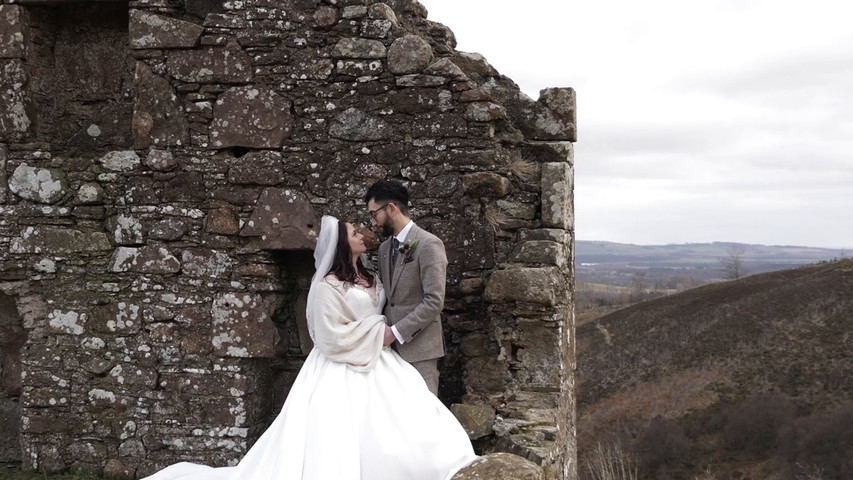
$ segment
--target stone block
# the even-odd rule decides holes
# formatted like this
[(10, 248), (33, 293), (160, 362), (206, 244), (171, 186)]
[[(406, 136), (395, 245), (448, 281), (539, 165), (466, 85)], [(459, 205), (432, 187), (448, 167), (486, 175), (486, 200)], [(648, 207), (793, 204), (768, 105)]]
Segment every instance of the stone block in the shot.
[(78, 253), (104, 251), (113, 249), (105, 232), (86, 232), (68, 228), (49, 226), (39, 226), (37, 227), (26, 227), (21, 233), (20, 237), (13, 238), (10, 245), (10, 251), (14, 253), (29, 253), (62, 255), (72, 253)]
[(182, 252), (182, 272), (187, 275), (195, 277), (226, 279), (229, 277), (234, 263), (230, 256), (225, 253), (212, 250), (197, 248), (192, 249), (187, 249)]
[(21, 411), (18, 401), (7, 397), (4, 394), (0, 399), (0, 431), (5, 432), (0, 437), (0, 463), (6, 463), (19, 462), (21, 458), (21, 452), (19, 440), (19, 435), (21, 431)]
[(17, 5), (0, 5), (0, 58), (22, 58), (24, 55), (24, 43), (23, 26), (21, 16), (21, 8)]
[(122, 461), (111, 457), (106, 463), (104, 467), (103, 473), (106, 478), (110, 478), (132, 480), (136, 478), (136, 467), (125, 463)]
[(17, 59), (7, 60), (0, 59), (0, 91), (4, 95), (3, 100), (0, 104), (0, 141), (17, 141), (25, 137), (32, 125), (29, 98), (24, 86), (27, 85), (27, 78), (22, 61)]
[(249, 55), (241, 49), (226, 47), (210, 47), (199, 50), (178, 50), (170, 52), (166, 65), (167, 72), (173, 77), (183, 82), (204, 84), (209, 83), (241, 83), (250, 82), (253, 77), (253, 67)]
[(131, 8), (129, 26), (129, 44), (131, 49), (158, 49), (181, 48), (192, 48), (198, 45), (203, 30), (203, 26), (165, 16), (142, 11)]
[(461, 138), (467, 136), (468, 130), (468, 124), (462, 115), (450, 113), (439, 113), (431, 115), (418, 115), (412, 122), (409, 132), (413, 138), (430, 138), (453, 137)]
[(158, 274), (176, 273), (180, 271), (181, 267), (181, 263), (167, 248), (159, 246), (153, 245), (139, 248), (125, 247), (120, 247), (116, 249), (110, 261), (110, 271), (115, 272), (128, 272)]
[(230, 88), (219, 96), (214, 106), (214, 118), (210, 128), (210, 137), (213, 148), (224, 148), (238, 146), (249, 148), (280, 148), (286, 139), (291, 136), (294, 120), (291, 111), (291, 101), (263, 85)]
[(393, 128), (385, 121), (370, 115), (356, 108), (350, 108), (337, 115), (329, 128), (329, 135), (343, 140), (356, 141), (364, 141), (383, 140), (391, 138), (393, 134)]
[(494, 433), (493, 426), (496, 415), (495, 409), (487, 405), (453, 404), (450, 409), (463, 427), (471, 440), (474, 440)]
[(467, 76), (458, 65), (457, 65), (451, 60), (445, 57), (437, 59), (428, 66), (424, 73), (428, 75), (451, 78), (455, 82), (465, 82), (469, 80)]
[(512, 185), (509, 179), (496, 173), (488, 172), (478, 172), (463, 175), (463, 182), (466, 194), (475, 197), (502, 197), (508, 195), (512, 189)]
[(289, 64), (291, 76), (295, 78), (314, 80), (327, 80), (336, 67), (331, 60), (325, 59), (303, 59), (299, 58), (287, 63)]
[(0, 205), (5, 204), (6, 202), (6, 193), (8, 189), (8, 183), (6, 170), (7, 152), (7, 148), (5, 144), (0, 144)]
[(572, 231), (574, 227), (574, 170), (568, 163), (560, 162), (543, 164), (542, 169), (541, 187), (542, 209), (542, 225), (546, 227), (554, 227)]
[(120, 300), (119, 302), (106, 305), (100, 305), (93, 308), (91, 318), (87, 324), (88, 330), (98, 334), (109, 334), (132, 335), (140, 331), (143, 322), (140, 305), (131, 304)]
[(531, 221), (535, 219), (536, 215), (536, 204), (521, 199), (517, 200), (509, 199), (501, 199), (496, 202), (497, 210), (503, 215), (509, 217), (506, 224), (500, 226), (513, 228), (519, 222), (513, 222), (512, 219)]
[(118, 245), (137, 245), (144, 244), (145, 240), (142, 223), (136, 218), (130, 215), (122, 214), (108, 218), (107, 222), (107, 228), (112, 234), (113, 241)]
[(58, 201), (68, 192), (68, 183), (66, 175), (63, 171), (56, 169), (49, 169), (33, 167), (23, 163), (16, 168), (8, 180), (8, 186), (11, 192), (19, 197), (39, 203), (50, 204)]
[[(69, 426), (65, 420), (48, 415), (40, 415), (32, 413), (29, 413), (23, 423), (23, 432), (34, 434), (52, 433), (54, 434), (66, 432), (69, 430)], [(15, 442), (17, 443), (18, 438), (15, 438)]]
[(573, 166), (574, 162), (574, 143), (566, 141), (559, 142), (544, 142), (528, 143), (522, 151), (523, 159), (532, 162), (539, 164), (566, 162)]
[(543, 115), (537, 125), (547, 133), (548, 138), (561, 137), (556, 139), (567, 140), (573, 142), (577, 140), (575, 126), (577, 122), (576, 115), (576, 94), (574, 89), (570, 88), (547, 88), (540, 91), (540, 95), (539, 102), (544, 104), (550, 114), (547, 117)]
[(563, 229), (547, 228), (538, 228), (534, 229), (525, 229), (520, 232), (520, 239), (522, 242), (531, 241), (548, 241), (557, 243), (568, 246), (571, 239), (571, 235), (570, 232)]
[(272, 278), (277, 278), (280, 274), (280, 270), (276, 265), (270, 264), (241, 264), (234, 268), (237, 275), (249, 277)]
[(160, 190), (159, 194), (163, 201), (168, 202), (198, 202), (202, 201), (206, 198), (207, 192), (205, 186), (204, 177), (201, 172), (190, 171), (179, 173), (166, 183), (165, 187)]
[(238, 233), (240, 229), (239, 222), (239, 218), (236, 212), (232, 209), (228, 207), (220, 207), (209, 211), (205, 220), (205, 230), (210, 233), (225, 235), (234, 235)]
[(217, 295), (213, 302), (211, 313), (213, 319), (211, 330), (211, 341), (216, 355), (227, 357), (242, 357), (247, 358), (270, 357), (275, 356), (279, 335), (271, 317), (274, 307), (273, 302), (266, 301), (260, 295), (227, 293)]
[(388, 99), (396, 113), (418, 114), (421, 113), (432, 113), (438, 111), (446, 111), (452, 109), (452, 95), (450, 91), (441, 89), (428, 89), (410, 88), (401, 90), (394, 90), (388, 93)]
[(510, 386), (512, 381), (512, 375), (506, 362), (498, 360), (492, 357), (477, 357), (468, 359), (465, 366), (467, 379), (466, 386), (471, 389), (482, 394), (495, 393), (505, 393)]
[[(539, 320), (519, 320), (516, 339), (513, 343), (517, 362), (515, 376), (519, 383), (530, 389), (549, 389), (553, 391), (559, 391), (561, 378), (565, 367), (561, 363), (562, 356), (561, 351), (560, 328), (546, 328), (543, 322)], [(547, 423), (553, 423), (553, 418), (549, 418)], [(545, 408), (546, 404), (538, 407)]]
[(390, 20), (395, 26), (399, 23), (395, 12), (390, 6), (384, 3), (376, 3), (369, 6), (367, 13), (370, 19), (385, 20)]
[[(148, 153), (143, 161), (146, 166), (154, 171), (163, 172), (167, 172), (175, 169), (178, 165), (173, 153), (167, 150), (154, 149), (152, 148)], [(163, 140), (161, 136), (155, 136), (159, 139)]]
[(550, 306), (557, 305), (562, 299), (558, 297), (558, 292), (565, 291), (565, 279), (558, 269), (554, 267), (538, 267), (534, 268), (515, 267), (502, 270), (493, 271), (488, 280), (484, 295), (486, 302), (497, 304), (518, 301)]
[(383, 19), (364, 19), (361, 24), (360, 33), (362, 37), (371, 38), (387, 38), (390, 32), (392, 32), (396, 25), (394, 21)]
[(387, 49), (382, 41), (358, 38), (343, 38), (337, 42), (332, 50), (331, 55), (333, 58), (366, 59), (384, 59), (387, 53)]
[(148, 234), (149, 238), (157, 240), (172, 241), (178, 240), (188, 233), (188, 227), (186, 223), (178, 219), (165, 219), (153, 223)]
[(433, 62), (433, 52), (429, 43), (422, 37), (415, 35), (405, 35), (395, 40), (388, 49), (387, 56), (388, 70), (395, 75), (401, 75), (421, 73)]
[(125, 173), (130, 172), (137, 168), (141, 163), (138, 154), (132, 150), (121, 150), (119, 151), (110, 151), (98, 159), (98, 163), (108, 170), (115, 172), (121, 172)]
[(395, 84), (401, 87), (437, 87), (445, 85), (449, 83), (449, 79), (446, 77), (422, 74), (409, 74), (397, 77)]
[(47, 318), (49, 328), (52, 332), (73, 335), (80, 335), (84, 333), (84, 328), (88, 318), (87, 314), (73, 311), (64, 311), (56, 309), (48, 313)]
[(485, 285), (484, 281), (479, 277), (474, 278), (468, 278), (461, 280), (459, 285), (461, 293), (464, 295), (480, 295), (484, 291)]
[[(160, 147), (186, 145), (189, 139), (189, 130), (186, 117), (182, 111), (177, 97), (168, 80), (153, 73), (149, 67), (142, 62), (137, 62), (134, 78), (135, 101), (132, 125), (135, 148), (142, 149), (152, 145)], [(166, 154), (158, 150), (151, 150), (146, 159), (146, 165), (159, 171), (166, 171), (175, 168), (174, 159), (170, 160)]]
[(234, 14), (208, 13), (204, 19), (203, 26), (209, 28), (240, 29), (244, 29), (248, 27), (246, 20), (242, 17)]
[(482, 456), (457, 472), (450, 480), (545, 480), (544, 470), (539, 466), (529, 460), (513, 454), (501, 452)]
[(364, 17), (367, 15), (368, 9), (365, 5), (347, 5), (342, 7), (341, 13), (341, 17), (345, 19), (356, 19)]
[(375, 76), (381, 74), (384, 68), (383, 64), (381, 60), (358, 60), (340, 59), (335, 64), (334, 70), (338, 74), (354, 77)]
[(274, 151), (265, 150), (263, 151), (252, 152), (235, 159), (228, 171), (228, 182), (235, 184), (258, 185), (275, 185), (283, 182), (285, 175), (281, 153)]
[(493, 342), (485, 335), (468, 335), (460, 338), (460, 351), (467, 357), (480, 357), (488, 355), (492, 352), (492, 346)]
[(341, 17), (340, 10), (334, 7), (320, 6), (314, 12), (312, 18), (312, 26), (317, 29), (324, 30), (332, 28), (338, 22)]
[(503, 106), (490, 102), (470, 102), (466, 108), (465, 114), (465, 118), (470, 121), (479, 122), (488, 122), (507, 118), (507, 111)]
[(518, 245), (511, 257), (511, 262), (521, 263), (544, 264), (553, 265), (561, 268), (565, 268), (567, 264), (567, 250), (564, 244), (550, 241), (541, 241), (534, 240), (524, 242)]
[(491, 101), (491, 95), (488, 90), (481, 88), (477, 87), (466, 90), (460, 93), (459, 98), (459, 102), (462, 103), (476, 102)]
[(80, 205), (93, 205), (102, 204), (104, 200), (104, 191), (100, 184), (93, 182), (89, 182), (83, 184), (79, 187), (75, 198), (74, 203)]
[(145, 390), (153, 390), (157, 385), (158, 373), (156, 369), (132, 364), (120, 364), (113, 367), (109, 372), (107, 377), (115, 387), (122, 386), (139, 388)]
[(306, 250), (312, 250), (316, 241), (316, 230), (319, 226), (319, 221), (307, 197), (295, 191), (275, 188), (268, 188), (263, 191), (250, 218), (240, 231), (240, 236), (259, 237), (259, 247), (267, 249)]

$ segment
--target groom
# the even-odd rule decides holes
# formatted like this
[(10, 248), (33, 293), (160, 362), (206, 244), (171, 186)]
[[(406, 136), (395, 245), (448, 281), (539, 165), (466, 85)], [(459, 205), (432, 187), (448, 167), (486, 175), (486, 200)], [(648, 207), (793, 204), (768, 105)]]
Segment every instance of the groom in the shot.
[(397, 352), (420, 373), (433, 393), (437, 395), (439, 382), (438, 359), (445, 354), (443, 335), (440, 315), (444, 305), (447, 260), (443, 243), (439, 238), (420, 228), (410, 219), (408, 209), (409, 194), (406, 188), (397, 181), (379, 180), (368, 189), (364, 197), (371, 217), (371, 223), (374, 228), (381, 228), (382, 234), (388, 238), (379, 246), (379, 274), (387, 295), (387, 301), (384, 312), (390, 326), (386, 326), (385, 346), (395, 343)]

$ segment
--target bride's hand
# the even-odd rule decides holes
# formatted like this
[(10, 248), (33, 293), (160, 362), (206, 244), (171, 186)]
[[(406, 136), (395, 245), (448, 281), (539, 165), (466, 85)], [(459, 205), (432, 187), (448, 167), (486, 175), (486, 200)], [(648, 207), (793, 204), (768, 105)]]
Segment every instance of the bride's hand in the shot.
[(390, 326), (386, 325), (385, 328), (384, 341), (383, 345), (386, 347), (390, 346), (395, 340), (396, 342), (396, 338)]

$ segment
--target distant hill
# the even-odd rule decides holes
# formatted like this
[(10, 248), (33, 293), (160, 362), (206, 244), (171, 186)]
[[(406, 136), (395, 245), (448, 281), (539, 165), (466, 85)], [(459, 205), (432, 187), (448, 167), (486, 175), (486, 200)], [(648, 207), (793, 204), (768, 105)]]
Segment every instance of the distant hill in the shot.
[(844, 250), (795, 246), (771, 246), (724, 242), (658, 245), (638, 245), (601, 241), (589, 241), (577, 240), (575, 250), (576, 275), (579, 281), (612, 285), (629, 286), (633, 276), (642, 275), (650, 282), (667, 280), (673, 277), (692, 277), (696, 282), (703, 283), (725, 278), (720, 262), (730, 257), (734, 251), (743, 251), (740, 255), (747, 274), (769, 272), (848, 256), (850, 252)]
[(694, 479), (708, 469), (717, 480), (733, 478), (766, 479), (853, 479), (853, 265), (852, 259), (744, 277), (736, 281), (715, 283), (635, 305), (577, 326), (577, 352), (578, 436), (581, 459), (599, 442), (618, 442), (638, 455), (644, 478)]

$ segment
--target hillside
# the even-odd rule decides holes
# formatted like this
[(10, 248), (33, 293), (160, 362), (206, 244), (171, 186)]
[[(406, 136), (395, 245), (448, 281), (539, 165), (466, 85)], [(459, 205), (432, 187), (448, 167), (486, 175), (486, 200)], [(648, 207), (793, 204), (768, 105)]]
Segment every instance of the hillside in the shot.
[(729, 258), (737, 251), (746, 274), (755, 274), (790, 268), (845, 257), (849, 253), (843, 249), (833, 249), (796, 246), (780, 246), (721, 242), (686, 244), (650, 245), (639, 245), (602, 241), (591, 241), (577, 240), (575, 253), (576, 275), (579, 281), (612, 285), (631, 286), (637, 275), (643, 276), (647, 284), (673, 285), (689, 277), (695, 285), (726, 278), (720, 262)]
[[(598, 442), (618, 441), (635, 451), (648, 478), (691, 478), (708, 467), (717, 478), (792, 478), (802, 469), (821, 468), (823, 478), (853, 479), (853, 405), (846, 407), (853, 397), (853, 259), (750, 276), (736, 281), (711, 284), (629, 307), (577, 327), (578, 435), (582, 455)], [(841, 453), (826, 452), (809, 441), (839, 449)], [(842, 424), (848, 434), (831, 430)]]

